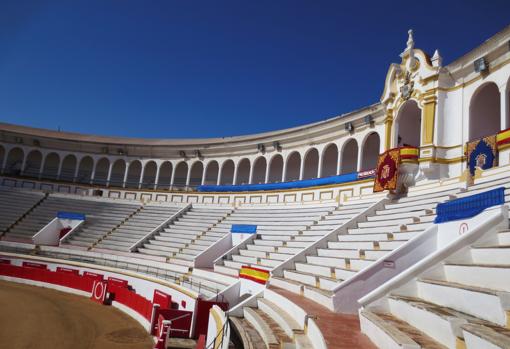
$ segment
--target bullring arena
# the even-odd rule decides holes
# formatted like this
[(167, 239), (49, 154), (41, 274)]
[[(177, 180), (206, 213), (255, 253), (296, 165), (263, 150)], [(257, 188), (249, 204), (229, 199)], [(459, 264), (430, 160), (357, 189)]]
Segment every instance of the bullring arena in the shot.
[(508, 210), (510, 198), (510, 26), (506, 28), (446, 66), (438, 50), (430, 54), (418, 48), (411, 30), (399, 61), (389, 66), (378, 103), (314, 124), (264, 133), (219, 139), (179, 140), (95, 136), (0, 123), (0, 309), (0, 347), (67, 348), (340, 348), (510, 348), (510, 236)]

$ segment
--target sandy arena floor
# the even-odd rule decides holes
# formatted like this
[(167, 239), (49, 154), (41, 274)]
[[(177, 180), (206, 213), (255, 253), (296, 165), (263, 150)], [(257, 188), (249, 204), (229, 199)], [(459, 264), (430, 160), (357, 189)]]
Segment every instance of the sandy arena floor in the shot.
[(137, 322), (113, 307), (100, 305), (86, 298), (44, 288), (0, 281), (0, 348), (47, 349), (146, 349), (153, 348), (153, 343), (150, 337)]

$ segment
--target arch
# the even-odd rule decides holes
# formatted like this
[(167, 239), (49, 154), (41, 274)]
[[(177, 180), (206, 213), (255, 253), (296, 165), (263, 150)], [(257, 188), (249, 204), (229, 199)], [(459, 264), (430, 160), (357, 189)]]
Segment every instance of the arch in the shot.
[(140, 160), (136, 160), (129, 163), (126, 182), (125, 185), (128, 188), (137, 188), (140, 186), (141, 172), (142, 166)]
[(204, 184), (209, 185), (216, 185), (218, 181), (219, 169), (218, 161), (214, 160), (208, 163), (206, 167), (206, 172), (205, 177)]
[(175, 169), (175, 173), (173, 185), (177, 187), (185, 187), (188, 171), (188, 165), (186, 162), (182, 161), (177, 164), (177, 165)]
[(155, 161), (150, 161), (145, 164), (142, 182), (142, 188), (146, 188), (153, 189), (155, 184), (156, 180), (157, 165)]
[(234, 169), (235, 166), (233, 161), (231, 160), (226, 160), (222, 165), (221, 175), (220, 182), (221, 185), (233, 185)]
[(407, 146), (420, 147), (421, 143), (421, 110), (415, 100), (407, 100), (400, 108), (396, 120), (395, 144), (398, 146)]
[(301, 155), (296, 151), (297, 152), (292, 152), (287, 158), (286, 166), (285, 181), (299, 180), (300, 176), (301, 160)]
[(173, 166), (171, 162), (170, 161), (166, 161), (161, 164), (159, 173), (159, 177), (157, 183), (157, 188), (160, 189), (170, 189), (170, 185), (171, 181)]
[(488, 82), (477, 89), (471, 98), (469, 110), (469, 140), (473, 140), (479, 138), (495, 134), (500, 131), (501, 119), (501, 104), (499, 88), (494, 82)]
[(81, 160), (79, 164), (77, 176), (76, 181), (80, 183), (90, 183), (92, 173), (94, 164), (92, 157), (88, 156), (84, 156)]
[(6, 174), (19, 175), (21, 171), (23, 163), (24, 155), (24, 150), (18, 147), (14, 147), (16, 148), (9, 149), (11, 150), (8, 152), (6, 161), (6, 165), (4, 170)]
[(107, 181), (110, 162), (108, 158), (102, 157), (96, 164), (93, 181), (94, 184), (102, 185), (106, 185)]
[(77, 160), (76, 156), (72, 154), (68, 154), (63, 158), (60, 173), (59, 179), (65, 181), (73, 181), (77, 165)]
[(243, 157), (237, 165), (237, 172), (235, 184), (248, 184), (249, 182), (250, 169), (251, 167), (249, 159)]
[(342, 150), (341, 163), (341, 169), (340, 173), (345, 174), (355, 172), (357, 171), (358, 159), (358, 146), (357, 142), (354, 138), (350, 138), (344, 145)]
[(116, 159), (112, 166), (112, 170), (111, 172), (109, 185), (113, 187), (123, 187), (124, 185), (124, 178), (126, 171), (126, 161), (123, 159)]
[(336, 144), (332, 143), (327, 146), (324, 150), (322, 156), (322, 162), (321, 177), (333, 176), (337, 174), (338, 152), (338, 148)]
[(275, 154), (271, 159), (269, 163), (269, 170), (268, 183), (273, 183), (280, 182), (282, 181), (283, 167), (283, 159), (282, 155), (278, 154)]
[(33, 177), (38, 177), (41, 170), (42, 160), (43, 157), (41, 152), (38, 150), (33, 150), (28, 153), (28, 154), (25, 160), (25, 164), (23, 170), (23, 175)]
[(0, 146), (0, 166), (3, 166), (5, 158), (6, 152), (5, 153), (5, 149), (1, 144)]
[(197, 161), (192, 164), (190, 174), (190, 178), (189, 185), (193, 187), (195, 187), (201, 185), (202, 181), (203, 171), (203, 164), (201, 161)]
[(44, 178), (51, 179), (56, 179), (58, 174), (58, 171), (60, 163), (60, 157), (57, 153), (53, 152), (46, 156), (42, 173), (42, 177)]
[(380, 149), (380, 138), (378, 132), (371, 132), (366, 138), (363, 144), (362, 151), (361, 170), (368, 170), (373, 169), (377, 166), (377, 162)]
[(256, 184), (261, 183), (265, 183), (265, 179), (267, 166), (267, 162), (265, 157), (261, 156), (256, 159), (255, 160), (253, 164), (253, 172), (252, 179), (251, 183), (255, 183)]
[(317, 149), (315, 148), (311, 148), (305, 153), (304, 160), (304, 164), (303, 179), (308, 179), (317, 178), (318, 176), (319, 157), (319, 153)]

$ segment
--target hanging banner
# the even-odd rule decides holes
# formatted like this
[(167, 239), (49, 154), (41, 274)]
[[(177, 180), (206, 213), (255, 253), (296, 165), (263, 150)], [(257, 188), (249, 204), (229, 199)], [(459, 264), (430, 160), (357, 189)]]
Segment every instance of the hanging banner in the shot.
[(264, 284), (266, 283), (270, 276), (269, 271), (263, 269), (247, 266), (242, 266), (242, 267), (239, 272), (239, 277), (242, 278), (257, 282), (257, 283)]
[(400, 161), (400, 151), (397, 147), (396, 149), (391, 149), (385, 152), (379, 156), (376, 171), (373, 192), (379, 192), (385, 190), (395, 190), (397, 186), (398, 172), (398, 168)]
[(475, 140), (467, 143), (467, 156), (469, 172), (471, 176), (474, 176), (477, 167), (483, 170), (489, 169), (493, 167), (497, 166), (497, 158), (496, 135), (492, 135)]

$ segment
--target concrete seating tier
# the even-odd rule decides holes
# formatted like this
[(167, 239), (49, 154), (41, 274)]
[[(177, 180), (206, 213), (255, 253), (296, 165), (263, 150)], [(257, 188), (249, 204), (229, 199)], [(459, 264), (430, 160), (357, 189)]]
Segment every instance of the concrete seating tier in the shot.
[(5, 235), (20, 238), (24, 238), (29, 240), (41, 229), (57, 216), (58, 211), (75, 212), (86, 214), (86, 221), (82, 228), (78, 230), (88, 236), (88, 231), (95, 235), (98, 231), (107, 232), (107, 228), (111, 229), (122, 221), (140, 207), (140, 205), (103, 199), (99, 199), (95, 200), (83, 198), (67, 196), (50, 195), (40, 205), (35, 208)]
[(399, 347), (412, 348), (465, 348), (469, 349), (490, 348), (510, 348), (509, 312), (510, 282), (510, 231), (506, 230), (495, 233), (495, 239), (482, 239), (457, 253), (448, 257), (433, 268), (422, 273), (410, 282), (401, 285), (373, 304), (366, 306), (360, 313), (361, 328), (379, 348)]
[(181, 205), (167, 205), (147, 204), (142, 207), (120, 225), (103, 237), (94, 247), (108, 249), (123, 251), (130, 251), (130, 247), (162, 224), (180, 210), (184, 207)]
[(454, 198), (458, 190), (453, 188), (443, 191), (437, 191), (399, 198), (386, 203), (383, 208), (357, 222), (357, 226), (347, 229), (346, 233), (337, 235), (336, 240), (327, 242), (327, 247), (317, 249), (305, 257), (306, 261), (293, 263), (295, 268), (284, 270), (283, 277), (275, 277), (271, 278), (271, 284), (294, 291), (308, 289), (329, 297), (333, 295), (332, 290), (361, 270), (369, 266), (375, 261), (419, 234), (433, 223), (437, 203)]
[(195, 205), (180, 217), (171, 223), (147, 242), (140, 248), (138, 248), (138, 252), (143, 254), (166, 257), (172, 260), (191, 264), (194, 258), (208, 247), (220, 239), (228, 232), (220, 231), (213, 231), (214, 227), (233, 211), (232, 207), (224, 206), (203, 206)]
[(26, 214), (26, 213), (46, 196), (42, 192), (30, 191), (25, 191), (6, 189), (0, 189), (0, 235), (6, 232), (9, 228)]
[[(242, 265), (250, 265), (270, 270), (283, 262), (343, 223), (356, 213), (362, 211), (366, 204), (361, 205), (343, 206), (339, 208), (330, 204), (322, 204), (316, 205), (304, 204), (302, 205), (254, 205), (242, 206), (220, 224), (213, 228), (211, 232), (228, 232), (233, 224), (243, 223), (257, 225), (257, 233), (255, 238), (237, 251), (213, 266), (216, 271), (236, 276)], [(345, 207), (346, 212), (342, 212)]]

